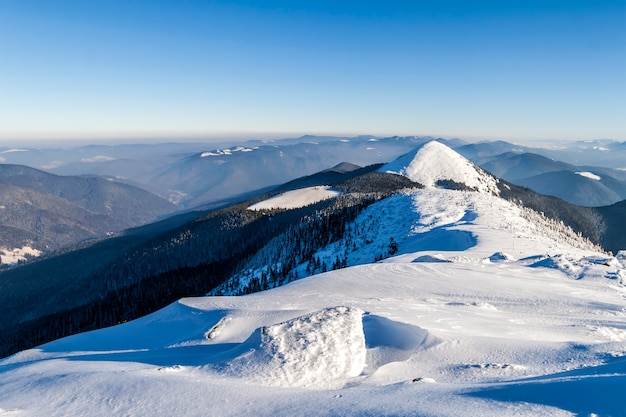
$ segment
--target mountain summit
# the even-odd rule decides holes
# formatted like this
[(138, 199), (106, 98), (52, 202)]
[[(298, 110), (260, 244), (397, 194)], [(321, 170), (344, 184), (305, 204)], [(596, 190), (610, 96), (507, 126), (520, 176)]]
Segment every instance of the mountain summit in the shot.
[(400, 174), (429, 188), (433, 188), (441, 185), (446, 182), (451, 182), (463, 184), (472, 189), (485, 193), (499, 194), (496, 179), (447, 146), (437, 141), (430, 141), (418, 148), (381, 167), (380, 171)]

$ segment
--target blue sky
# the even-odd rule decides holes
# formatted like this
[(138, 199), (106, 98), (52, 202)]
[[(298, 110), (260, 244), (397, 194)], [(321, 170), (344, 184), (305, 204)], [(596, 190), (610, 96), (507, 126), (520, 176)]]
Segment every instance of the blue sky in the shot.
[(0, 0), (0, 139), (91, 139), (148, 138), (169, 139), (283, 136), (318, 134), (431, 135), (472, 139), (626, 139), (626, 0), (618, 1), (396, 1), (294, 1), (138, 1)]

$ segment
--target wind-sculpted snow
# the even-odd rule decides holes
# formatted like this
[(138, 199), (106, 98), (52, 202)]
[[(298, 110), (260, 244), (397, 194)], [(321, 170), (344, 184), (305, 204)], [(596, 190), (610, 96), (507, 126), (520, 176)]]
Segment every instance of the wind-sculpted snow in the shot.
[(253, 334), (241, 347), (247, 351), (228, 363), (227, 373), (236, 376), (243, 376), (264, 384), (289, 387), (299, 386), (311, 388), (332, 388), (339, 379), (339, 387), (348, 378), (359, 376), (364, 369), (366, 356), (365, 342), (362, 323), (362, 311), (345, 307), (332, 307), (292, 319), (285, 322), (257, 329)]
[[(111, 328), (66, 338), (0, 361), (0, 409), (23, 415), (149, 416), (184, 415), (269, 416), (306, 415), (465, 415), (502, 416), (525, 415), (621, 415), (622, 397), (618, 393), (626, 375), (623, 365), (626, 354), (626, 291), (612, 281), (590, 279), (572, 280), (557, 269), (523, 268), (510, 261), (482, 263), (381, 263), (344, 269), (301, 280), (273, 290), (244, 297), (211, 297), (186, 299), (148, 317)], [(607, 267), (596, 263), (598, 271)]]
[(380, 367), (393, 362), (400, 362), (407, 361), (426, 340), (428, 332), (416, 326), (391, 320), (384, 317), (369, 314), (363, 315), (363, 331), (365, 335), (365, 341), (367, 349), (367, 355), (365, 373), (371, 374), (377, 371)]

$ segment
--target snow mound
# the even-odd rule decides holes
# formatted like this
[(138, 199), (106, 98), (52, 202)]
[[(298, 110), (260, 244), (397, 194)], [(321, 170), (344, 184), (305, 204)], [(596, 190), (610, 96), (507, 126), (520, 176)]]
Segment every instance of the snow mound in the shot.
[(571, 276), (576, 276), (578, 271), (580, 268), (573, 263), (571, 259), (564, 255), (558, 254), (560, 255), (549, 256), (534, 263), (529, 266), (535, 268), (540, 267), (559, 270)]
[(479, 168), (462, 156), (447, 146), (436, 141), (431, 141), (417, 149), (381, 167), (379, 171), (394, 173), (402, 175), (429, 188), (435, 188), (440, 182), (451, 181), (457, 183), (464, 184), (468, 187), (486, 193), (500, 194), (496, 179)]
[(271, 198), (249, 206), (248, 209), (257, 211), (262, 210), (282, 208), (283, 209), (293, 209), (302, 207), (324, 200), (336, 197), (340, 194), (338, 191), (332, 190), (330, 186), (313, 186), (286, 192)]
[(366, 364), (366, 351), (362, 320), (363, 310), (340, 306), (327, 308), (277, 324), (260, 328), (243, 344), (247, 351), (230, 362), (226, 372), (255, 380), (260, 383), (274, 386), (318, 388), (319, 389), (343, 386), (345, 379), (360, 376)]
[(444, 255), (436, 254), (434, 255), (422, 255), (414, 259), (413, 262), (436, 263), (447, 263), (452, 262), (443, 256)]

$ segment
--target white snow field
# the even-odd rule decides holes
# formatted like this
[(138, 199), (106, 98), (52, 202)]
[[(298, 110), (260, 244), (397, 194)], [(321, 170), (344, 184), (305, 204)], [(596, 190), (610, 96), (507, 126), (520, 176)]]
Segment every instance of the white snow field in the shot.
[[(626, 290), (623, 252), (614, 257), (603, 253), (561, 225), (486, 193), (427, 188), (393, 196), (367, 208), (351, 226), (364, 237), (349, 256), (355, 266), (309, 277), (267, 291), (246, 296), (215, 296), (183, 299), (155, 313), (129, 323), (64, 338), (0, 360), (0, 415), (31, 416), (579, 416), (626, 416)], [(375, 264), (369, 259), (388, 243), (390, 235), (398, 242), (398, 255)], [(340, 241), (320, 251), (346, 250)]]
[(601, 177), (591, 172), (583, 171), (585, 172), (574, 172), (577, 174), (584, 177), (598, 181), (602, 179)]
[[(12, 248), (0, 247), (0, 264), (15, 264), (19, 262), (27, 259), (27, 257), (35, 257), (40, 256), (42, 252), (29, 246), (24, 246), (20, 248)], [(1, 205), (0, 209), (3, 208)]]
[(408, 153), (392, 162), (385, 165), (378, 170), (382, 172), (390, 172), (400, 174), (427, 187), (434, 187), (437, 180), (450, 180), (464, 184), (479, 191), (499, 194), (496, 179), (488, 175), (465, 158), (447, 146), (436, 141), (431, 141)]
[(313, 186), (286, 192), (252, 205), (247, 208), (250, 210), (264, 210), (281, 208), (284, 209), (293, 209), (302, 207), (324, 200), (336, 197), (341, 194), (338, 191), (332, 190), (330, 186)]

